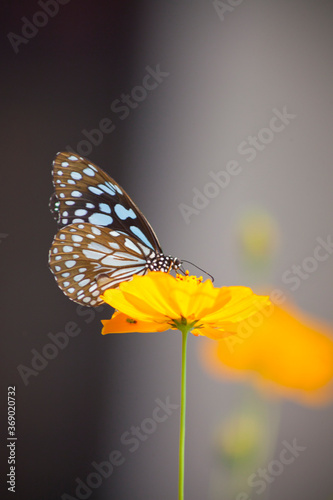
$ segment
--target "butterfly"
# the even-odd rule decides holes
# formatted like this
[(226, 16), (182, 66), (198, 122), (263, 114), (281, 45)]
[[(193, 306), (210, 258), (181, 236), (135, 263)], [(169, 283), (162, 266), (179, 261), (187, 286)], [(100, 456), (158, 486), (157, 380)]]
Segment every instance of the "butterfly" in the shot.
[(53, 183), (55, 191), (50, 200), (50, 208), (58, 225), (59, 230), (54, 239), (49, 252), (49, 265), (59, 287), (70, 299), (84, 306), (97, 306), (103, 303), (99, 296), (108, 288), (117, 288), (120, 283), (131, 280), (134, 275), (145, 275), (148, 270), (168, 272), (179, 269), (182, 263), (178, 258), (164, 255), (156, 235), (146, 218), (127, 194), (108, 174), (91, 162), (73, 153), (61, 152), (56, 155), (53, 165)]

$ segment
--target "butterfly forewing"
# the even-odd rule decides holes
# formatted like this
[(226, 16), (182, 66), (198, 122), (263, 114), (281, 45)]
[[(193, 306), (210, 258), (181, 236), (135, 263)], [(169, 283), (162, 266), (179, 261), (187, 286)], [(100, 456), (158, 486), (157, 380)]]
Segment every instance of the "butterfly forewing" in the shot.
[(123, 231), (137, 239), (158, 253), (162, 251), (157, 238), (151, 226), (135, 204), (123, 189), (105, 172), (91, 162), (73, 153), (58, 153), (53, 163), (53, 181), (55, 192), (50, 201), (50, 208), (60, 228), (73, 223), (90, 223), (97, 226), (109, 227), (117, 231)]
[(89, 223), (76, 223), (63, 228), (57, 233), (51, 248), (49, 258), (50, 267), (60, 288), (71, 299), (83, 305), (96, 306), (102, 303), (99, 297), (105, 289), (117, 287), (121, 282), (130, 280), (134, 274), (141, 275), (147, 271), (146, 261), (151, 253), (150, 249), (126, 234), (107, 228), (95, 226)]

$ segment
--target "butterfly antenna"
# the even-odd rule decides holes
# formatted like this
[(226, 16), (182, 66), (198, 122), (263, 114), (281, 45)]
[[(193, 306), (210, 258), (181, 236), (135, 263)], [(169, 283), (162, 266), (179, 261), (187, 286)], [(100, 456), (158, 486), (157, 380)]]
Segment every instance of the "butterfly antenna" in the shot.
[[(186, 263), (190, 264), (198, 269), (207, 275), (211, 278), (212, 282), (214, 282), (214, 277), (209, 273), (198, 266), (189, 261), (185, 260), (182, 260), (182, 264), (185, 263)], [(185, 273), (182, 268), (182, 271), (185, 275)]]

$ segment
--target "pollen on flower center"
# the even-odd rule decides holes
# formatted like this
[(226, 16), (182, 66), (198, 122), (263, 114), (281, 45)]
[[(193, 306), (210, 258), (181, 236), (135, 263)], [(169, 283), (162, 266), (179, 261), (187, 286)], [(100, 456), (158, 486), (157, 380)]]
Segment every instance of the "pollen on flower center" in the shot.
[(189, 271), (187, 269), (185, 272), (185, 276), (177, 273), (176, 275), (176, 279), (179, 281), (184, 281), (188, 283), (192, 283), (201, 284), (203, 280), (203, 278), (201, 275), (199, 278), (194, 275), (189, 275)]

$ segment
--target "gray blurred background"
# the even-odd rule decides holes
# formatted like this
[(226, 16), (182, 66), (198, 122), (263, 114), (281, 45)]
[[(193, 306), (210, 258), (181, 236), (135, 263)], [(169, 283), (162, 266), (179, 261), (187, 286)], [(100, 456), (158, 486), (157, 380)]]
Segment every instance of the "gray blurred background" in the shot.
[[(154, 227), (165, 252), (194, 262), (214, 275), (217, 285), (267, 285), (280, 288), (302, 309), (332, 323), (332, 255), (293, 291), (282, 279), (283, 273), (313, 254), (317, 236), (325, 239), (332, 234), (332, 35), (333, 2), (247, 0), (223, 2), (179, 0), (132, 1), (63, 1), (54, 17), (33, 17), (43, 9), (36, 1), (4, 2), (1, 23), (2, 40), (1, 117), (1, 225), (2, 345), (3, 361), (1, 417), (5, 430), (7, 385), (17, 386), (17, 499), (33, 500), (76, 498), (77, 477), (83, 481), (94, 471), (93, 462), (102, 463), (114, 449), (121, 452), (125, 462), (86, 497), (96, 500), (117, 499), (173, 500), (177, 497), (179, 409), (175, 411), (131, 453), (120, 437), (152, 416), (157, 398), (179, 404), (181, 340), (178, 333), (101, 336), (101, 319), (110, 317), (111, 309), (84, 310), (68, 300), (57, 287), (47, 265), (47, 253), (56, 229), (48, 209), (51, 186), (51, 163), (56, 152), (69, 146), (76, 150), (88, 131), (98, 128), (101, 120), (109, 117), (116, 127), (95, 145), (86, 142), (84, 155), (109, 172), (129, 193)], [(332, 407), (312, 409), (287, 400), (283, 403), (276, 445), (278, 454), (284, 440), (296, 440), (307, 449), (261, 496), (250, 490), (249, 498), (328, 500), (333, 497), (332, 462), (333, 455)], [(241, 401), (247, 386), (212, 379), (202, 370), (197, 353), (200, 340), (191, 336), (189, 344), (185, 497), (194, 500), (213, 499), (211, 477), (216, 467), (212, 438), (215, 428)], [(278, 225), (279, 241), (268, 275), (262, 280), (243, 269), (237, 250), (237, 221), (253, 206), (268, 212)], [(31, 367), (32, 348), (40, 352), (50, 341), (48, 334), (61, 332), (72, 321), (78, 333), (46, 366), (23, 382), (17, 366)], [(113, 102), (142, 83), (148, 67), (158, 67), (165, 73), (162, 82), (142, 99), (127, 115), (110, 109)], [(202, 193), (212, 179), (209, 173), (223, 171), (230, 160), (238, 161), (241, 171), (201, 209), (193, 207), (194, 188)], [(274, 110), (284, 111), (293, 116), (278, 133), (263, 132), (274, 115)], [(30, 38), (7, 38), (10, 32), (22, 37), (23, 17), (41, 24), (37, 33), (26, 31)], [(248, 136), (259, 136), (263, 139), (253, 154), (246, 152)], [(179, 204), (197, 210), (186, 221)], [(2, 485), (8, 465), (3, 462)], [(221, 493), (220, 499), (232, 500)]]

